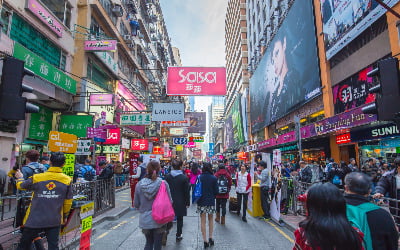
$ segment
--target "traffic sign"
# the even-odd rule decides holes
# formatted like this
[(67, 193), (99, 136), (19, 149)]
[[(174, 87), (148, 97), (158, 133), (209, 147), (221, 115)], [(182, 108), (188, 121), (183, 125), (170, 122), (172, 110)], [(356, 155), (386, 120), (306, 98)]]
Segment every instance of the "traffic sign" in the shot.
[(182, 138), (173, 138), (173, 144), (176, 145), (184, 145), (188, 144), (188, 138), (184, 138), (186, 137)]

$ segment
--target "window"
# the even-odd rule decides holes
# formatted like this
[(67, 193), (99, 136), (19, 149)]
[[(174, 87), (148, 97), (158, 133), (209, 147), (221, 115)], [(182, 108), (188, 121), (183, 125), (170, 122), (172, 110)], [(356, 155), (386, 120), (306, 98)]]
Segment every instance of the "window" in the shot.
[(66, 68), (66, 55), (63, 53), (62, 52), (60, 63), (60, 69), (64, 70), (65, 72)]
[(70, 29), (71, 25), (71, 18), (72, 8), (68, 1), (62, 0), (41, 0), (41, 1), (45, 7), (46, 6), (63, 24)]
[(9, 34), (10, 25), (11, 25), (12, 16), (12, 12), (9, 8), (4, 5), (3, 4), (3, 8), (1, 10), (0, 19), (3, 26), (2, 28), (2, 32), (6, 33), (4, 34)]
[(111, 19), (114, 25), (116, 25), (117, 21), (117, 18), (113, 12), (112, 13), (113, 6), (112, 2), (109, 0), (99, 0), (99, 1), (108, 15)]
[(105, 33), (101, 27), (93, 17), (91, 19), (90, 33), (93, 37), (92, 38), (93, 40), (98, 39), (102, 39), (100, 38), (106, 37)]
[(101, 67), (96, 64), (93, 60), (89, 58), (88, 60), (87, 73), (87, 78), (94, 82), (97, 85), (107, 90), (112, 91), (112, 81), (111, 77), (107, 75), (108, 74), (104, 72)]

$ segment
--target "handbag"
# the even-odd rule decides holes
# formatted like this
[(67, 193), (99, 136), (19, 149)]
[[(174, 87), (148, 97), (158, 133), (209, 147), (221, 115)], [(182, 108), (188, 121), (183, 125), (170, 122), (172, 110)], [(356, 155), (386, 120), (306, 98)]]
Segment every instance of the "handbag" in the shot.
[(162, 182), (159, 189), (152, 206), (152, 217), (155, 222), (159, 224), (164, 224), (173, 221), (175, 216), (174, 210), (169, 195), (167, 191), (166, 186), (164, 181), (162, 181)]
[(196, 203), (200, 198), (202, 195), (202, 182), (200, 180), (200, 175), (199, 175), (196, 180), (195, 186), (192, 197), (192, 203)]

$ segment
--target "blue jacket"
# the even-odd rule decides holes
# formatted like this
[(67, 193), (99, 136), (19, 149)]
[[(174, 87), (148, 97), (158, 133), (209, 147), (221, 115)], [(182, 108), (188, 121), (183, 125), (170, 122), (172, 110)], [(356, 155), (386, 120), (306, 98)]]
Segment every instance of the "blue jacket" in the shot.
[(216, 196), (218, 193), (217, 178), (213, 175), (211, 173), (205, 172), (200, 175), (200, 180), (202, 183), (202, 195), (200, 198), (197, 202), (198, 206), (215, 206), (215, 200)]

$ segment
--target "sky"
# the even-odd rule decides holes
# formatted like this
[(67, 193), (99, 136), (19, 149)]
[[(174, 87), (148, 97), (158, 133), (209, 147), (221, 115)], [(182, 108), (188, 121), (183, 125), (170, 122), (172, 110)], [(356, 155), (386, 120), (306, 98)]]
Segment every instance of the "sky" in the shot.
[[(160, 0), (162, 10), (168, 33), (171, 39), (172, 46), (177, 47), (180, 51), (181, 58), (183, 66), (203, 66), (208, 67), (221, 66), (225, 66), (225, 17), (228, 0)], [(195, 103), (195, 109), (207, 111), (207, 106), (211, 103), (211, 97), (197, 97)]]

